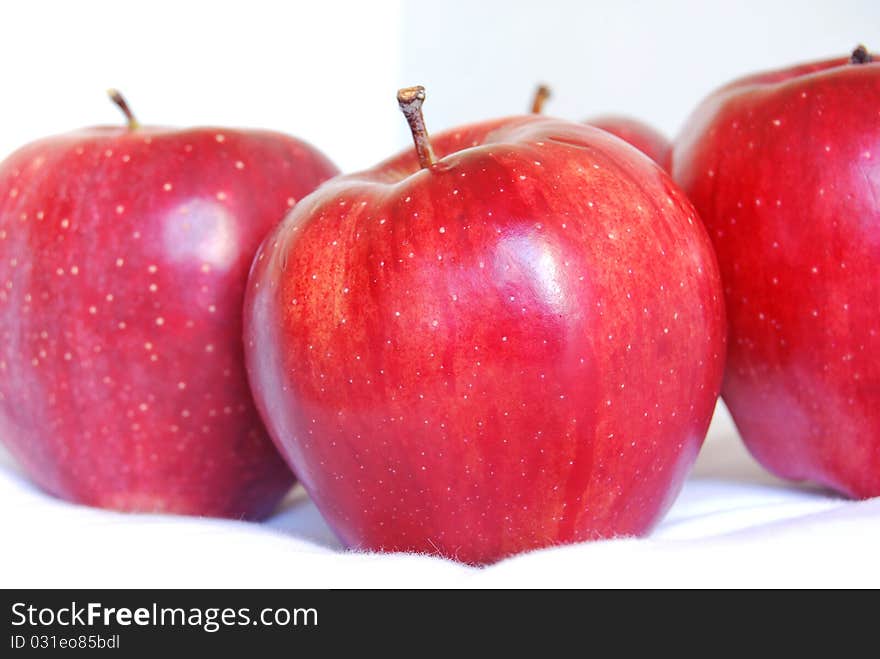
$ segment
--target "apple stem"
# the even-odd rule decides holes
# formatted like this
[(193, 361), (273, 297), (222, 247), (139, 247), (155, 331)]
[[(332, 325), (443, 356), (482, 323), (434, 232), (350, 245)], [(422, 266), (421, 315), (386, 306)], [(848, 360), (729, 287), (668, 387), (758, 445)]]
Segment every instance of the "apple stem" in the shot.
[(429, 138), (421, 108), (425, 98), (425, 89), (421, 86), (400, 89), (397, 94), (397, 99), (401, 110), (409, 125), (421, 168), (429, 168), (437, 161)]
[(134, 130), (139, 129), (140, 125), (122, 94), (117, 89), (109, 89), (107, 93), (113, 103), (119, 107), (125, 116), (127, 120), (129, 130)]
[(541, 114), (545, 103), (552, 95), (549, 87), (541, 83), (537, 88), (534, 95), (531, 110), (531, 114)]
[(861, 64), (870, 63), (873, 61), (873, 57), (864, 45), (859, 44), (853, 51), (850, 60), (854, 64)]

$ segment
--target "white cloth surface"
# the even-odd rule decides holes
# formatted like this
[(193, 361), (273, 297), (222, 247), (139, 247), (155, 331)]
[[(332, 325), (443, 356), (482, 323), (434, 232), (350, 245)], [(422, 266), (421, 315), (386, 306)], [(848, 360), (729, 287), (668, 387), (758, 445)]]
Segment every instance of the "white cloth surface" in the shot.
[(169, 516), (119, 514), (68, 504), (41, 493), (24, 478), (5, 454), (0, 454), (0, 587), (257, 587), (262, 588), (425, 587), (880, 587), (880, 499), (852, 503), (815, 488), (782, 483), (766, 473), (746, 454), (723, 406), (719, 406), (709, 437), (693, 473), (669, 514), (650, 538), (603, 541), (542, 550), (514, 557), (487, 568), (475, 568), (431, 556), (345, 552), (301, 489), (297, 489), (274, 517), (262, 524)]

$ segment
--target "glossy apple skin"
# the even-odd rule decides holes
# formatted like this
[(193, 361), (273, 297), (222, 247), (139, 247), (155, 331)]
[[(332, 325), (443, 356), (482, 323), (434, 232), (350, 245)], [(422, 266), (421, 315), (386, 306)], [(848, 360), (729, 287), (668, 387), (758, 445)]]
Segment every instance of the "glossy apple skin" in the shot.
[(259, 244), (295, 201), (336, 172), (332, 164), (310, 146), (278, 133), (223, 129), (95, 128), (46, 139), (26, 146), (0, 164), (0, 436), (34, 482), (56, 496), (79, 503), (125, 511), (162, 512), (255, 519), (269, 514), (294, 481), (267, 435), (249, 394), (243, 359), (241, 308), (249, 265)]
[(622, 139), (648, 156), (663, 168), (666, 172), (671, 172), (671, 159), (672, 145), (669, 139), (652, 127), (638, 120), (629, 117), (614, 115), (609, 115), (586, 120), (587, 124), (604, 130)]
[(272, 435), (330, 525), (348, 546), (359, 549), (434, 553), (481, 565), (529, 549), (598, 538), (647, 533), (672, 503), (703, 441), (720, 385), (724, 350), (724, 318), (717, 267), (707, 236), (690, 203), (665, 173), (629, 146), (601, 131), (575, 123), (534, 116), (479, 124), (434, 137), (439, 162), (421, 171), (409, 151), (366, 172), (336, 179), (305, 199), (263, 244), (252, 268), (245, 304), (246, 355), (253, 391)]
[(749, 449), (765, 467), (784, 478), (815, 481), (852, 497), (880, 496), (880, 191), (880, 65), (831, 60), (749, 77), (727, 86), (709, 97), (689, 120), (674, 149), (674, 175), (699, 210), (715, 246), (722, 271), (730, 328), (728, 366), (722, 394)]

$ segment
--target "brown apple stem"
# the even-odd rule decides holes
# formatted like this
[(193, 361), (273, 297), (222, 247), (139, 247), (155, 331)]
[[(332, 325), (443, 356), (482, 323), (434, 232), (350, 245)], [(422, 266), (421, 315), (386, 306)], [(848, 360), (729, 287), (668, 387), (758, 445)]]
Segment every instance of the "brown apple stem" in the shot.
[(114, 89), (108, 89), (108, 95), (112, 102), (118, 106), (124, 114), (127, 120), (129, 130), (134, 130), (139, 129), (140, 125), (130, 108), (126, 100), (118, 90)]
[(537, 87), (534, 95), (531, 110), (531, 114), (541, 114), (545, 103), (551, 96), (551, 89), (547, 86), (542, 84)]
[(864, 64), (873, 62), (873, 57), (866, 47), (860, 44), (853, 51), (850, 60), (852, 64)]
[(399, 105), (409, 125), (421, 168), (429, 168), (435, 163), (436, 159), (425, 124), (421, 108), (425, 98), (425, 89), (421, 86), (399, 89), (397, 96)]

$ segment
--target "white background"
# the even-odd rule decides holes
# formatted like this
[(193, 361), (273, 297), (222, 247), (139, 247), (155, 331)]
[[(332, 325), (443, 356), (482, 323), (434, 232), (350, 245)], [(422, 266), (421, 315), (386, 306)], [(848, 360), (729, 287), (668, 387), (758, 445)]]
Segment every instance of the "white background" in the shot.
[[(428, 87), (427, 119), (434, 132), (461, 122), (524, 111), (538, 80), (555, 87), (548, 111), (574, 120), (612, 111), (636, 115), (673, 136), (696, 103), (714, 87), (744, 73), (819, 57), (844, 55), (861, 41), (880, 50), (880, 4), (877, 0), (701, 2), (697, 0), (569, 2), (547, 0), (319, 2), (57, 2), (16, 0), (3, 4), (0, 38), (3, 84), (0, 155), (38, 137), (91, 124), (120, 122), (120, 116), (103, 95), (107, 86), (122, 88), (143, 123), (254, 126), (275, 128), (308, 139), (346, 170), (367, 167), (409, 143), (393, 97), (398, 86), (422, 83)], [(681, 498), (652, 540), (603, 543), (528, 555), (483, 572), (430, 558), (344, 555), (314, 509), (301, 495), (267, 525), (113, 515), (58, 503), (33, 490), (0, 453), (0, 585), (282, 586), (409, 585), (880, 585), (875, 559), (880, 546), (880, 502), (847, 504), (816, 490), (783, 485), (759, 469), (744, 451), (723, 413)]]
[(444, 2), (413, 2), (405, 5), (402, 78), (429, 87), (430, 103), (424, 110), (439, 127), (527, 110), (536, 80), (548, 83), (556, 94), (546, 107), (547, 112), (571, 119), (583, 119), (608, 112), (624, 112), (650, 122), (671, 137), (675, 135), (694, 106), (713, 89), (739, 75), (812, 59), (848, 55), (858, 43), (880, 44), (880, 2), (873, 0), (732, 0), (607, 0), (579, 2), (572, 0), (452, 0)]
[(441, 2), (388, 0), (303, 2), (202, 0), (150, 0), (145, 2), (13, 0), (3, 3), (0, 38), (3, 84), (0, 154), (35, 138), (92, 124), (120, 122), (119, 111), (105, 99), (106, 87), (120, 87), (143, 122), (176, 125), (209, 124), (271, 127), (303, 137), (324, 150), (343, 170), (367, 167), (407, 144), (408, 136), (395, 104), (396, 88), (421, 83), (428, 88), (427, 118), (433, 131), (477, 119), (526, 111), (536, 82), (545, 81), (556, 90), (547, 112), (575, 120), (607, 112), (624, 112), (649, 121), (672, 137), (696, 103), (713, 88), (740, 74), (819, 57), (846, 55), (859, 41), (880, 51), (880, 3), (875, 0), (740, 0), (732, 2), (697, 0), (540, 0), (445, 0)]

